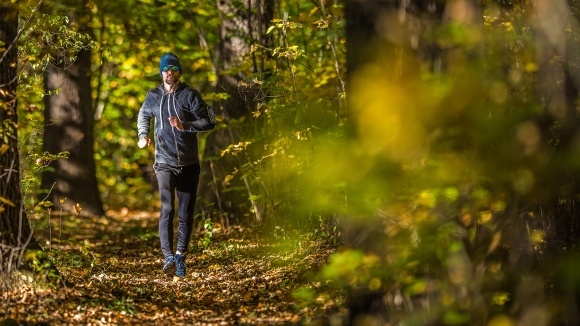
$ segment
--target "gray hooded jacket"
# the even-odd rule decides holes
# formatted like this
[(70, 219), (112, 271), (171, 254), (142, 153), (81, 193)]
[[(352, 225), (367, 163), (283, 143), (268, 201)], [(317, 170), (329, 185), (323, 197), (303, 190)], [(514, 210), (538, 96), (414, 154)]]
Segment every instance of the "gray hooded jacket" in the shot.
[[(173, 92), (167, 93), (162, 84), (155, 88), (148, 91), (146, 98), (139, 112), (137, 124), (139, 139), (148, 136), (151, 118), (154, 117), (155, 163), (163, 163), (177, 167), (199, 163), (197, 133), (213, 129), (217, 123), (212, 108), (203, 101), (200, 93), (196, 90), (189, 87), (186, 83), (182, 82)], [(168, 119), (172, 116), (177, 116), (183, 125), (183, 132), (170, 126)]]

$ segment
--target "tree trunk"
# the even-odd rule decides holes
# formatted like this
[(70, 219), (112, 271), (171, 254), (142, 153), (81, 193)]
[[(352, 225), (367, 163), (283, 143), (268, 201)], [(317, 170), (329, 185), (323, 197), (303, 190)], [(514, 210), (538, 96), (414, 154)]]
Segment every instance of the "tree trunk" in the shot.
[(3, 5), (0, 8), (0, 41), (6, 50), (0, 53), (0, 183), (0, 273), (4, 274), (10, 271), (11, 265), (16, 262), (18, 257), (30, 241), (32, 235), (30, 227), (23, 210), (20, 177), (20, 165), (18, 148), (17, 127), (18, 120), (16, 111), (17, 105), (17, 47), (16, 43), (18, 24), (18, 13), (14, 8)]
[(66, 151), (70, 152), (68, 160), (61, 159), (52, 163), (55, 171), (43, 173), (42, 182), (43, 189), (52, 189), (49, 196), (50, 200), (58, 207), (60, 200), (67, 198), (66, 205), (70, 206), (80, 204), (82, 208), (81, 214), (86, 216), (105, 215), (97, 183), (94, 156), (94, 117), (90, 81), (91, 51), (87, 49), (79, 50), (78, 56), (75, 62), (71, 62), (62, 57), (57, 57), (58, 62), (54, 62), (47, 70), (44, 75), (45, 87), (46, 91), (61, 90), (56, 94), (44, 97), (45, 113), (44, 151), (55, 153)]

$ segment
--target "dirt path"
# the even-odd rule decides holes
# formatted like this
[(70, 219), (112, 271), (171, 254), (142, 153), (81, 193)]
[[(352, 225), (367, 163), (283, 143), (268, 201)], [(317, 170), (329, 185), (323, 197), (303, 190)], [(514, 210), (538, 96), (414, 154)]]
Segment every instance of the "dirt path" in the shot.
[[(53, 250), (50, 252), (61, 272), (74, 285), (64, 289), (28, 288), (4, 295), (5, 304), (0, 310), (1, 316), (7, 314), (20, 324), (138, 324), (142, 325), (187, 324), (193, 325), (210, 324), (221, 325), (244, 324), (326, 324), (330, 315), (341, 316), (340, 297), (332, 299), (328, 296), (312, 296), (309, 288), (320, 286), (310, 277), (335, 249), (329, 242), (302, 237), (285, 243), (272, 244), (251, 233), (239, 229), (227, 234), (216, 232), (209, 248), (188, 256), (188, 274), (184, 279), (167, 277), (161, 273), (162, 258), (156, 233), (157, 218), (154, 214), (140, 213), (123, 216), (115, 214), (106, 219), (67, 217), (63, 220), (62, 242), (58, 244), (58, 217), (52, 219)], [(49, 240), (48, 227), (38, 221), (36, 235), (43, 245)], [(200, 238), (202, 234), (195, 234), (194, 239)]]

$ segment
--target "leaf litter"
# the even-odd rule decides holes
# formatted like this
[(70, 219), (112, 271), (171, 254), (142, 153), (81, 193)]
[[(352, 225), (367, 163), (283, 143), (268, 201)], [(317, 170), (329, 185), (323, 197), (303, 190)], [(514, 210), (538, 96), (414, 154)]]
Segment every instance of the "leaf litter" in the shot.
[[(61, 239), (54, 239), (49, 254), (68, 284), (63, 287), (33, 284), (3, 295), (4, 303), (0, 309), (0, 313), (19, 324), (81, 324), (90, 325), (119, 324), (161, 325), (170, 324), (203, 325), (326, 324), (331, 320), (345, 317), (344, 296), (340, 291), (317, 291), (322, 294), (306, 301), (298, 295), (304, 289), (321, 289), (320, 284), (313, 276), (337, 248), (330, 240), (309, 235), (284, 241), (273, 241), (259, 236), (259, 232), (241, 227), (233, 227), (228, 232), (218, 229), (214, 231), (211, 245), (203, 250), (195, 241), (204, 237), (200, 227), (192, 237), (192, 248), (187, 259), (187, 274), (185, 278), (167, 277), (161, 271), (163, 261), (156, 230), (158, 218), (156, 214), (137, 212), (132, 214), (109, 212), (107, 218), (88, 218), (65, 216)], [(49, 240), (48, 228), (36, 228), (35, 235), (48, 252)]]

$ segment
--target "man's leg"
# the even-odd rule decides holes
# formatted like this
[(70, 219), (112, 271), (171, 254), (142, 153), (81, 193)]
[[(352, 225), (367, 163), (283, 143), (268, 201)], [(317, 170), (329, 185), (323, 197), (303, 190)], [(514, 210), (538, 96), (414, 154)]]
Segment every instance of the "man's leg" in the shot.
[(158, 182), (161, 204), (159, 224), (159, 235), (162, 252), (165, 258), (167, 258), (174, 255), (173, 250), (173, 219), (175, 212), (174, 204), (175, 196), (174, 192), (176, 181), (176, 177), (171, 172), (164, 170), (155, 171)]
[(185, 254), (188, 248), (193, 227), (193, 215), (197, 192), (198, 182), (199, 184), (200, 164), (193, 164), (195, 165), (184, 166), (182, 169), (182, 173), (178, 176), (176, 184), (178, 203), (178, 214), (179, 218), (178, 237), (177, 249), (182, 255)]
[(176, 275), (180, 277), (185, 277), (186, 273), (185, 256), (190, 241), (193, 225), (193, 212), (196, 199), (197, 187), (199, 180), (200, 167), (198, 163), (194, 165), (186, 166), (182, 168), (182, 173), (179, 175), (176, 187), (178, 200), (178, 214), (179, 218), (178, 237), (177, 249), (175, 257), (176, 269)]

